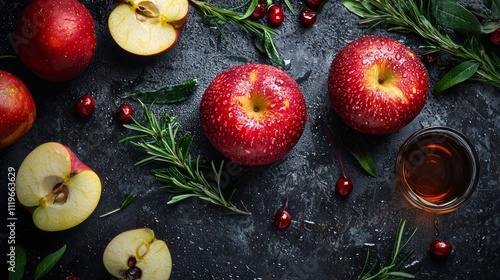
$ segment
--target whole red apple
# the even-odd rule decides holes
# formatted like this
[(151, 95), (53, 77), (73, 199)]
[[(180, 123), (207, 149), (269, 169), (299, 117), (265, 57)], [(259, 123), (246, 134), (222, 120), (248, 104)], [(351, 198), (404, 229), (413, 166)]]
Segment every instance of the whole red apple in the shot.
[(248, 63), (227, 69), (218, 74), (207, 88), (202, 97), (200, 108), (201, 125), (208, 138), (217, 150), (234, 162), (244, 165), (264, 165), (275, 161), (283, 157), (295, 146), (302, 134), (307, 120), (306, 105), (301, 89), (293, 78), (281, 69), (270, 65)]
[(74, 78), (81, 74), (90, 64), (95, 53), (96, 40), (93, 17), (84, 5), (75, 0), (35, 0), (24, 9), (18, 22), (14, 38), (14, 48), (20, 58), (29, 69), (46, 80), (57, 82), (66, 81)]
[(36, 114), (36, 108), (34, 100), (27, 86), (17, 77), (7, 72), (0, 70), (0, 149), (8, 146), (19, 140), (22, 137), (30, 130), (35, 120)]
[(328, 84), (329, 95), (335, 111), (346, 124), (362, 133), (371, 134), (387, 134), (398, 130), (413, 120), (419, 113), (425, 104), (428, 94), (428, 74), (426, 68), (416, 55), (406, 46), (388, 37), (367, 35), (356, 40), (343, 47), (334, 58), (329, 71)]

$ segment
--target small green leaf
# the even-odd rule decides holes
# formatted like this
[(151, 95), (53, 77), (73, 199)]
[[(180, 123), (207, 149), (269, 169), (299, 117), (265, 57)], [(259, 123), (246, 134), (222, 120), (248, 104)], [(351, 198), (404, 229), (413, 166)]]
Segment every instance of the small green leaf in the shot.
[(37, 280), (46, 275), (56, 264), (62, 257), (66, 250), (66, 245), (63, 245), (60, 249), (53, 253), (48, 255), (40, 262), (36, 268), (35, 272), (34, 279)]
[(342, 2), (343, 6), (347, 8), (350, 12), (355, 14), (360, 17), (364, 18), (372, 16), (371, 15), (371, 13), (367, 13), (366, 11), (367, 11), (366, 7), (363, 5), (364, 1), (344, 0), (342, 0)]
[(24, 275), (25, 268), (26, 262), (26, 253), (25, 249), (21, 246), (16, 244), (15, 249), (15, 267), (11, 268), (14, 269), (12, 270), (10, 269), (11, 267), (9, 265), (9, 276), (9, 280), (22, 280)]
[(273, 41), (272, 36), (269, 32), (264, 32), (263, 39), (264, 48), (266, 53), (271, 60), (275, 63), (280, 66), (283, 66), (283, 61), (280, 59), (279, 54), (275, 46)]
[(364, 170), (371, 176), (376, 177), (376, 167), (372, 157), (368, 146), (363, 139), (359, 138), (360, 137), (356, 137), (350, 140), (346, 145), (347, 148), (350, 152), (356, 159)]
[(491, 3), (491, 15), (492, 19), (496, 20), (500, 20), (500, 0), (492, 0)]
[(476, 34), (480, 34), (482, 30), (482, 26), (478, 20), (470, 11), (460, 4), (449, 1), (439, 1), (436, 10), (436, 19), (439, 24), (445, 27), (461, 32)]
[(496, 21), (492, 22), (489, 22), (484, 25), (483, 26), (483, 33), (489, 34), (495, 31), (499, 28), (500, 28), (500, 21)]
[(249, 17), (253, 12), (257, 6), (259, 1), (260, 0), (251, 0), (250, 4), (248, 8), (245, 13), (240, 17), (238, 18), (240, 19), (244, 19)]
[(464, 61), (453, 68), (440, 79), (435, 85), (433, 91), (434, 94), (437, 94), (451, 87), (469, 79), (475, 74), (481, 64), (477, 62)]
[(152, 91), (142, 92), (138, 92), (131, 94), (123, 96), (122, 98), (131, 98), (135, 100), (141, 99), (145, 103), (149, 104), (153, 103), (162, 105), (167, 104), (174, 103), (183, 101), (190, 97), (194, 92), (198, 84), (197, 79), (191, 79), (182, 83), (174, 85), (167, 85), (156, 90)]
[(411, 279), (415, 279), (415, 276), (411, 274), (403, 272), (395, 271), (391, 272), (389, 272), (385, 275), (390, 276), (392, 276), (402, 278)]

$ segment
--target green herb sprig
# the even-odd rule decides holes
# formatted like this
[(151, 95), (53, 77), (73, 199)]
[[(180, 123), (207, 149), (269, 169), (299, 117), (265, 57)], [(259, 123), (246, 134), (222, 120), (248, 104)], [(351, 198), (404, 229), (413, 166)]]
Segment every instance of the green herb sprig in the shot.
[(221, 182), (224, 161), (218, 166), (212, 161), (206, 166), (200, 155), (193, 157), (190, 153), (190, 148), (194, 137), (189, 133), (178, 136), (180, 126), (175, 115), (163, 113), (158, 118), (151, 109), (152, 103), (148, 108), (143, 102), (139, 100), (144, 111), (142, 124), (134, 118), (132, 123), (123, 125), (127, 128), (138, 133), (138, 134), (123, 138), (119, 142), (129, 142), (133, 147), (146, 153), (145, 157), (136, 164), (143, 165), (154, 163), (166, 165), (165, 167), (153, 169), (152, 173), (159, 181), (166, 184), (160, 188), (176, 194), (166, 203), (171, 204), (193, 197), (198, 198), (228, 209), (233, 213), (247, 215), (252, 214), (246, 209), (239, 209), (230, 201), (236, 188), (232, 187), (226, 192)]
[(162, 105), (175, 103), (183, 101), (187, 99), (194, 93), (198, 83), (198, 79), (190, 79), (178, 84), (166, 85), (154, 90), (141, 92), (136, 92), (122, 96), (121, 98), (130, 98), (136, 100), (140, 99), (143, 102), (149, 104), (153, 103)]
[(129, 205), (133, 200), (136, 196), (138, 194), (134, 193), (132, 193), (128, 195), (127, 196), (124, 200), (119, 207), (113, 210), (99, 216), (100, 218), (105, 217), (115, 213), (123, 209)]
[(405, 279), (415, 279), (414, 275), (405, 272), (399, 271), (404, 263), (410, 258), (413, 253), (413, 249), (407, 253), (401, 258), (400, 256), (404, 249), (409, 243), (417, 231), (416, 227), (406, 241), (402, 244), (401, 244), (403, 236), (406, 223), (406, 220), (401, 220), (398, 226), (397, 232), (391, 257), (391, 262), (386, 266), (382, 268), (376, 273), (372, 274), (376, 266), (376, 262), (369, 267), (368, 266), (369, 259), (370, 255), (370, 251), (368, 250), (365, 261), (364, 265), (360, 274), (357, 278), (357, 280), (374, 280)]
[[(489, 83), (500, 88), (500, 58), (491, 44), (483, 44), (481, 36), (488, 32), (492, 32), (494, 26), (500, 27), (500, 19), (499, 0), (485, 1), (491, 9), (491, 19), (483, 26), (471, 12), (455, 0), (395, 0), (391, 1), (381, 0), (342, 0), (343, 5), (351, 12), (362, 18), (359, 23), (370, 29), (383, 24), (390, 26), (388, 31), (415, 33), (425, 40), (427, 45), (423, 47), (427, 53), (437, 52), (441, 51), (447, 53), (456, 61), (457, 65), (443, 76), (434, 87), (433, 92), (438, 93), (469, 79)], [(462, 35), (466, 38), (461, 42), (455, 42), (457, 36), (452, 35)], [(445, 32), (450, 29), (456, 33)]]
[(255, 44), (258, 50), (264, 52), (276, 65), (283, 66), (284, 64), (276, 47), (273, 36), (279, 34), (277, 31), (256, 21), (251, 20), (248, 18), (258, 3), (258, 0), (252, 0), (245, 13), (243, 13), (236, 10), (242, 7), (239, 7), (228, 9), (217, 7), (202, 1), (194, 0), (190, 0), (190, 3), (195, 6), (203, 18), (207, 20), (217, 28), (224, 38), (226, 36), (222, 30), (221, 25), (228, 22), (232, 23), (246, 32), (253, 34), (255, 37)]

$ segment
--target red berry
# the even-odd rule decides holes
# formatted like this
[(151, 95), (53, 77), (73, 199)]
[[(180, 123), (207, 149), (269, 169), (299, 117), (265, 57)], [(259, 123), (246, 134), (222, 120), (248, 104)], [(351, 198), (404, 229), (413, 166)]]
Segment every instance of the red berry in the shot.
[(436, 54), (434, 53), (427, 53), (423, 55), (422, 56), (422, 61), (427, 64), (432, 64), (436, 63), (438, 58)]
[(77, 101), (75, 105), (76, 111), (79, 115), (83, 117), (87, 117), (91, 115), (94, 112), (95, 108), (95, 100), (89, 95), (82, 95)]
[(490, 39), (492, 43), (496, 45), (500, 45), (500, 28), (497, 29), (493, 32), (490, 34)]
[(270, 24), (274, 26), (278, 26), (282, 24), (284, 20), (284, 13), (283, 8), (279, 5), (274, 4), (269, 7), (267, 13), (269, 25)]
[(76, 276), (68, 276), (64, 279), (67, 280), (79, 280), (80, 278)]
[(336, 183), (335, 190), (336, 194), (342, 199), (346, 199), (350, 194), (352, 192), (353, 186), (352, 181), (347, 177), (341, 177)]
[(451, 254), (453, 248), (452, 244), (446, 241), (439, 239), (433, 241), (430, 245), (428, 249), (428, 252), (432, 255), (439, 258), (445, 258)]
[(267, 2), (262, 0), (260, 0), (255, 8), (253, 12), (249, 17), (250, 19), (254, 20), (258, 20), (262, 18), (266, 15), (267, 11)]
[(130, 105), (126, 104), (121, 104), (116, 111), (117, 117), (124, 123), (130, 123), (132, 120), (132, 116), (134, 112), (134, 111)]
[(278, 212), (277, 212), (274, 217), (274, 226), (279, 230), (284, 230), (288, 228), (291, 223), (291, 216), (287, 211), (283, 210), (282, 210)]
[(319, 7), (322, 1), (323, 0), (304, 0), (304, 3), (309, 7), (314, 9)]
[(308, 7), (303, 7), (300, 12), (299, 15), (299, 21), (303, 26), (308, 27), (312, 26), (316, 21), (317, 16), (317, 12), (312, 9)]

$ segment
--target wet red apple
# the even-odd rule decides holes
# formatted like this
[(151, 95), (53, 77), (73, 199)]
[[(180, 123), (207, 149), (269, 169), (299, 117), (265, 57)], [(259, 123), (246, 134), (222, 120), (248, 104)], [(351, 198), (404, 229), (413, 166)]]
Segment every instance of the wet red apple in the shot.
[(32, 71), (44, 79), (55, 82), (67, 81), (80, 75), (90, 64), (95, 53), (96, 45), (96, 40), (93, 17), (84, 5), (75, 0), (34, 0), (23, 11), (18, 22), (13, 42), (15, 51), (24, 64)]

